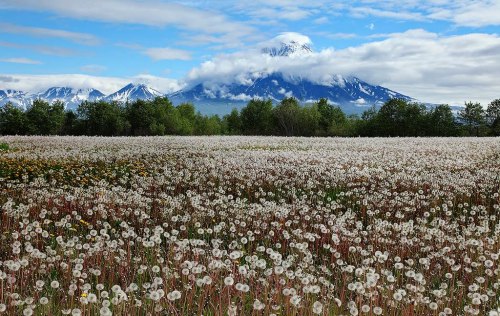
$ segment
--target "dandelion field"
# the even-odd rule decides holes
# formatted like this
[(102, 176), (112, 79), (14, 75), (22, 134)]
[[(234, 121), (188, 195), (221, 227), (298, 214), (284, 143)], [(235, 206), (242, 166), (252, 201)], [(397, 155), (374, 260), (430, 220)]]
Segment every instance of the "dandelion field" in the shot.
[(334, 139), (251, 137), (191, 137), (102, 138), (80, 137), (14, 137), (0, 137), (0, 143), (9, 144), (0, 153), (0, 315), (441, 315), (500, 315), (500, 141), (494, 138)]

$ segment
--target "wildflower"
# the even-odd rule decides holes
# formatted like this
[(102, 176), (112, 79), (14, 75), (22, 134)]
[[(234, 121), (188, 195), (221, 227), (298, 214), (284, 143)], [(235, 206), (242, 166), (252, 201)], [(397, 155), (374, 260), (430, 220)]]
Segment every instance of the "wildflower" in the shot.
[(253, 304), (253, 308), (256, 310), (261, 310), (265, 308), (265, 304), (264, 304), (257, 299), (256, 298)]
[(313, 313), (316, 314), (321, 314), (323, 310), (323, 304), (321, 302), (317, 301), (316, 300), (313, 304)]
[(234, 284), (234, 280), (231, 276), (227, 276), (226, 278), (225, 276), (224, 283), (226, 286), (230, 286)]
[(101, 306), (100, 312), (100, 316), (110, 316), (112, 315), (111, 310), (107, 307), (103, 306), (102, 308)]
[(297, 295), (293, 295), (290, 299), (290, 303), (296, 306), (300, 305), (301, 297)]
[(171, 301), (174, 301), (181, 298), (181, 292), (177, 290), (175, 290), (167, 294), (167, 299)]
[(33, 310), (29, 307), (23, 310), (23, 315), (25, 316), (29, 316), (33, 315)]

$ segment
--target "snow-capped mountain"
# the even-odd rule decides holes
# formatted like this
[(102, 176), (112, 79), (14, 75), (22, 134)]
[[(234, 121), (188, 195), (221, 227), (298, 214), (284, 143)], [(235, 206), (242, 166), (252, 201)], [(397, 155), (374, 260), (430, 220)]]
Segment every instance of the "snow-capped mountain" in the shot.
[(162, 93), (144, 84), (133, 84), (131, 83), (114, 93), (106, 97), (105, 96), (105, 100), (110, 101), (115, 101), (122, 102), (131, 101), (139, 99), (150, 100), (163, 95)]
[(31, 103), (31, 100), (27, 97), (25, 92), (17, 90), (7, 89), (5, 90), (0, 90), (0, 105), (7, 104), (5, 103), (10, 102), (16, 106), (21, 107), (19, 108), (24, 108), (29, 104)]
[[(360, 113), (370, 106), (379, 105), (392, 98), (400, 98), (408, 100), (414, 100), (409, 97), (381, 86), (373, 85), (353, 76), (347, 77), (333, 73), (320, 81), (311, 79), (297, 70), (302, 67), (307, 73), (307, 66), (310, 59), (315, 57), (309, 37), (294, 33), (284, 33), (257, 47), (256, 55), (235, 55), (235, 64), (239, 65), (247, 57), (252, 68), (237, 74), (232, 81), (223, 73), (219, 80), (210, 77), (210, 72), (205, 78), (206, 80), (195, 81), (183, 90), (167, 95), (174, 103), (193, 102), (201, 107), (205, 104), (213, 107), (218, 104), (222, 107), (238, 107), (252, 99), (270, 99), (276, 103), (287, 97), (294, 97), (303, 103), (313, 102), (325, 97), (331, 103), (339, 105), (347, 113)], [(223, 70), (231, 64), (225, 60), (216, 62), (221, 62)], [(210, 64), (211, 69), (217, 69), (216, 64)], [(292, 68), (292, 73), (286, 70)], [(281, 71), (279, 67), (284, 67)]]
[(25, 109), (31, 105), (34, 100), (39, 99), (52, 103), (55, 101), (61, 101), (65, 103), (67, 109), (75, 109), (84, 101), (97, 101), (101, 100), (122, 102), (131, 101), (139, 99), (144, 99), (151, 100), (158, 96), (163, 96), (163, 94), (156, 90), (143, 84), (129, 84), (116, 92), (107, 96), (98, 90), (93, 88), (81, 89), (76, 89), (69, 87), (52, 87), (42, 92), (30, 94), (16, 90), (0, 90), (0, 106), (10, 102), (19, 107)]
[(290, 57), (305, 56), (310, 54), (314, 51), (311, 48), (311, 43), (310, 39), (306, 36), (291, 32), (283, 33), (277, 36), (269, 41), (265, 42), (260, 45), (260, 52), (264, 54), (269, 55), (273, 57)]
[(52, 87), (41, 93), (32, 96), (32, 99), (41, 99), (47, 101), (51, 103), (55, 101), (61, 101), (65, 103), (67, 108), (75, 108), (84, 101), (96, 101), (102, 99), (105, 95), (98, 90), (92, 88), (88, 89), (74, 89), (70, 87)]
[[(389, 99), (394, 98), (413, 100), (409, 97), (381, 86), (370, 84), (354, 76), (346, 76), (325, 72), (316, 61), (333, 56), (314, 53), (311, 47), (312, 43), (308, 37), (297, 33), (284, 33), (247, 51), (222, 56), (204, 64), (198, 69), (191, 71), (184, 89), (167, 95), (173, 103), (193, 102), (201, 112), (207, 113), (226, 114), (233, 107), (241, 107), (252, 99), (270, 99), (276, 103), (287, 97), (294, 97), (303, 103), (314, 102), (322, 98), (328, 99), (330, 103), (339, 105), (345, 113), (359, 113), (373, 105), (379, 106)], [(22, 107), (27, 107), (33, 99), (40, 98), (51, 102), (58, 100), (65, 102), (68, 108), (74, 109), (84, 100), (92, 101), (99, 100), (125, 102), (140, 99), (151, 100), (164, 94), (144, 84), (130, 84), (107, 96), (94, 89), (78, 90), (67, 87), (53, 87), (41, 93), (29, 95), (19, 91), (6, 90), (0, 93), (0, 105), (10, 101)], [(319, 72), (321, 76), (310, 75)]]
[(265, 47), (261, 49), (261, 53), (267, 54), (274, 57), (279, 56), (287, 57), (291, 56), (306, 55), (313, 52), (308, 44), (299, 42), (294, 40), (291, 41), (286, 43), (280, 43), (281, 45), (277, 47)]
[(349, 113), (361, 112), (368, 106), (381, 104), (391, 98), (399, 98), (411, 100), (411, 98), (386, 88), (369, 84), (355, 77), (346, 78), (339, 75), (333, 76), (331, 81), (320, 84), (301, 78), (288, 77), (280, 73), (276, 73), (256, 79), (249, 85), (237, 84), (226, 84), (205, 86), (204, 84), (199, 84), (190, 89), (177, 92), (167, 96), (175, 103), (191, 101), (197, 103), (210, 102), (231, 103), (246, 102), (254, 98), (261, 99), (270, 99), (277, 103), (285, 97), (294, 97), (303, 102), (313, 102), (323, 98), (328, 99), (331, 103), (339, 105), (345, 111)]

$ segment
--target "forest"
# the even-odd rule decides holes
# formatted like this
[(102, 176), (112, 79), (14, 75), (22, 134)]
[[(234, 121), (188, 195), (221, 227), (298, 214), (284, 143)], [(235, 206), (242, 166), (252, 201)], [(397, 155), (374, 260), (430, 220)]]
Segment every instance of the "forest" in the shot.
[(390, 99), (379, 108), (370, 107), (360, 115), (346, 115), (340, 107), (330, 104), (325, 98), (314, 103), (303, 105), (295, 98), (285, 98), (275, 105), (271, 100), (251, 100), (241, 110), (233, 109), (231, 113), (224, 116), (200, 114), (192, 103), (185, 103), (175, 106), (165, 97), (159, 97), (153, 100), (138, 100), (126, 103), (99, 101), (92, 102), (84, 101), (74, 110), (65, 110), (64, 103), (56, 101), (51, 104), (41, 99), (36, 100), (25, 110), (21, 109), (9, 102), (0, 109), (0, 135), (77, 135), (100, 136), (221, 135), (255, 135), (298, 136), (381, 137), (470, 136), (500, 136), (500, 99), (493, 100), (485, 109), (479, 102), (466, 102), (464, 107), (458, 113), (454, 113), (449, 105), (438, 105), (431, 107), (421, 104), (400, 99)]

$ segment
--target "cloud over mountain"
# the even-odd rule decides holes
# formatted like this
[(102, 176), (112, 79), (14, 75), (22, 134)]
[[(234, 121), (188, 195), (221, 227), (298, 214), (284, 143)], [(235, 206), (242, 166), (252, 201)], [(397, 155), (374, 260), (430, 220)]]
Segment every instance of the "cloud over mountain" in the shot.
[[(189, 87), (202, 82), (209, 84), (222, 83), (226, 84), (235, 83), (245, 84), (263, 75), (279, 72), (291, 77), (302, 77), (316, 83), (323, 83), (332, 80), (333, 73), (348, 76), (354, 75), (373, 84), (382, 85), (397, 91), (428, 102), (461, 104), (466, 100), (472, 99), (487, 102), (497, 97), (500, 90), (500, 83), (497, 79), (500, 74), (500, 37), (495, 34), (486, 34), (476, 33), (464, 35), (445, 36), (419, 29), (398, 33), (382, 35), (383, 39), (360, 45), (337, 50), (329, 48), (316, 52), (311, 51), (306, 54), (293, 55), (282, 58), (262, 53), (262, 45), (232, 54), (221, 54), (195, 68), (189, 72), (186, 82)], [(311, 45), (310, 39), (301, 34), (287, 33), (287, 40), (304, 41)], [(266, 43), (278, 43), (281, 39), (278, 37)]]

